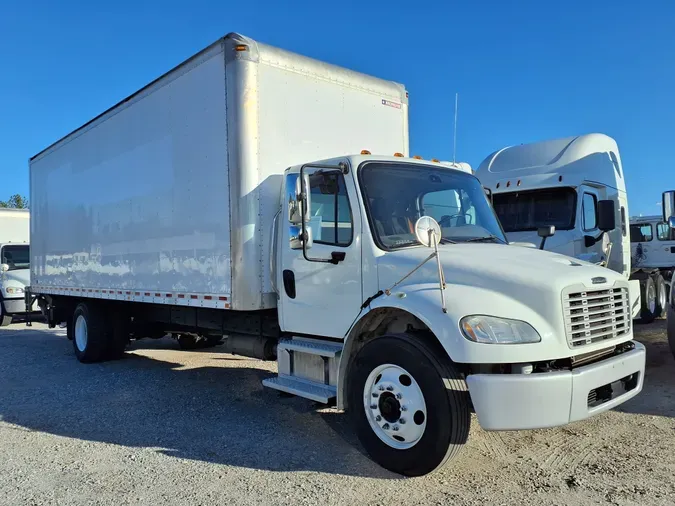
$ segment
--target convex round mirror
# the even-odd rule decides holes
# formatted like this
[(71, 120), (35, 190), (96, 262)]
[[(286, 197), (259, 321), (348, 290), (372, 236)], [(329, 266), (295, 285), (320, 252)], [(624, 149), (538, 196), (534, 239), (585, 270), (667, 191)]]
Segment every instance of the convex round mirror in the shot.
[(438, 244), (441, 238), (441, 228), (437, 221), (432, 216), (422, 216), (417, 221), (414, 228), (417, 240), (423, 245), (427, 247), (433, 247)]

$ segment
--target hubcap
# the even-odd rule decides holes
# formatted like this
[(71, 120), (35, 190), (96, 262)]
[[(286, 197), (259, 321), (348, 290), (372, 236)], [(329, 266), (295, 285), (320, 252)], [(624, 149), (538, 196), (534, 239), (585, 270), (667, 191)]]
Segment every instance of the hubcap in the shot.
[(427, 414), (424, 396), (419, 386), (411, 374), (403, 368), (392, 364), (384, 364), (375, 368), (370, 374), (365, 382), (363, 399), (366, 416), (374, 432), (384, 443), (393, 448), (400, 449), (407, 449), (413, 447), (421, 438), (426, 428)]
[(654, 314), (656, 310), (656, 297), (655, 288), (652, 284), (648, 289), (647, 294), (648, 304), (648, 308), (651, 313)]
[(84, 352), (86, 349), (88, 337), (86, 318), (82, 315), (78, 315), (75, 325), (75, 339), (77, 347), (80, 352)]

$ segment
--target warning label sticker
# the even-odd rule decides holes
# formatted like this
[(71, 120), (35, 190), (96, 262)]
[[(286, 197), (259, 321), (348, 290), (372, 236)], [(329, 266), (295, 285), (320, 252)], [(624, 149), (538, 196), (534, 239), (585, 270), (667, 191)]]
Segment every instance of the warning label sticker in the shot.
[(401, 108), (401, 104), (391, 101), (384, 99), (382, 99), (382, 105), (383, 105), (399, 109)]

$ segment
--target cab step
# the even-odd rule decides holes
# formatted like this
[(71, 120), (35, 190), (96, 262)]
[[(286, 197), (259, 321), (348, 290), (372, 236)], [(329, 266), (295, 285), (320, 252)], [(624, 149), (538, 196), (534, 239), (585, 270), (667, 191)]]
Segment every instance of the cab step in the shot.
[(281, 339), (277, 346), (277, 354), (278, 376), (263, 380), (263, 386), (327, 404), (331, 403), (336, 399), (337, 391), (337, 372), (340, 357), (343, 347), (342, 343), (305, 338)]
[(336, 387), (331, 385), (326, 385), (292, 376), (281, 375), (276, 377), (266, 379), (262, 382), (264, 386), (284, 392), (327, 404), (336, 399)]

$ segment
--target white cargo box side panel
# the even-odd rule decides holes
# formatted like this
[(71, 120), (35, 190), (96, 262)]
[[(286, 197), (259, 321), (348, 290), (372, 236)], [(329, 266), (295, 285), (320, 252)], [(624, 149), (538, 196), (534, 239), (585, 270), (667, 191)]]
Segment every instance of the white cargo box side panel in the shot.
[(224, 301), (231, 293), (225, 68), (221, 43), (206, 50), (119, 105), (35, 157), (31, 163), (31, 201), (37, 205), (32, 211), (31, 237), (35, 240), (31, 253), (32, 284), (38, 292), (77, 288), (93, 291), (116, 289), (117, 294), (148, 302), (161, 302), (168, 295), (205, 306), (189, 294), (211, 294), (204, 299)]
[(28, 210), (20, 209), (16, 209), (0, 208), (0, 243), (28, 243), (29, 239), (29, 220), (30, 216)]
[[(238, 36), (236, 42), (249, 44), (247, 53), (236, 53), (234, 62), (226, 52), (228, 63), (228, 96), (230, 108), (241, 111), (230, 131), (231, 142), (238, 138), (240, 142), (230, 145), (231, 165), (241, 169), (230, 173), (233, 208), (233, 288), (235, 309), (255, 309), (276, 306), (276, 299), (270, 279), (270, 242), (273, 217), (279, 208), (279, 193), (284, 170), (290, 166), (347, 155), (359, 154), (365, 148), (372, 153), (392, 156), (396, 151), (408, 156), (408, 111), (407, 94), (403, 85), (322, 62)], [(279, 226), (286, 225), (285, 216), (281, 216)], [(258, 260), (242, 262), (240, 258)]]

